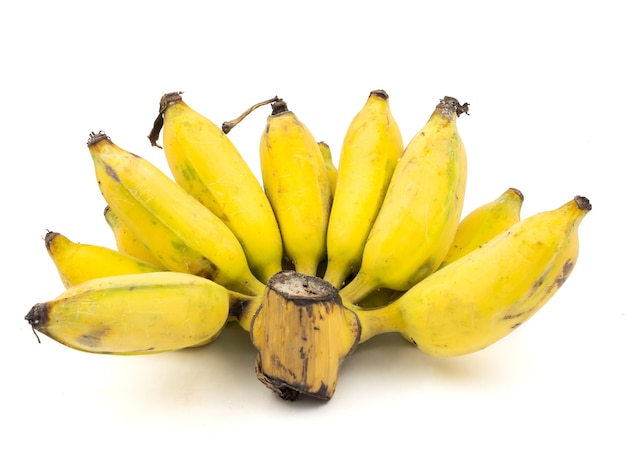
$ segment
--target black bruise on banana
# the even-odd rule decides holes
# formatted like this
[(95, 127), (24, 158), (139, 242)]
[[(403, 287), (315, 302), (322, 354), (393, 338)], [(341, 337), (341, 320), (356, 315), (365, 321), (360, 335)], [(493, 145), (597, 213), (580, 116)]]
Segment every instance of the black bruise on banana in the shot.
[(102, 337), (106, 335), (110, 329), (108, 328), (103, 328), (103, 329), (91, 332), (90, 334), (83, 334), (79, 336), (77, 340), (79, 344), (83, 345), (91, 349), (97, 349), (101, 346), (102, 342)]
[(574, 263), (572, 259), (568, 259), (564, 265), (562, 271), (561, 275), (557, 278), (555, 284), (556, 282), (557, 287), (560, 288), (568, 278), (572, 271), (574, 267)]
[[(229, 306), (229, 315), (233, 320), (240, 321), (243, 317), (245, 315), (249, 314), (248, 309), (252, 301), (252, 298), (246, 298), (234, 297), (236, 298), (231, 298)], [(251, 314), (255, 315), (261, 307), (260, 304), (256, 311)]]
[[(564, 264), (562, 268), (561, 273), (548, 288), (544, 291), (543, 298), (551, 294), (554, 289), (559, 289), (566, 281), (573, 269), (575, 264), (572, 259), (568, 259)], [(501, 318), (504, 320), (511, 320), (517, 318), (523, 318), (534, 310), (531, 308), (512, 314), (508, 314)], [(545, 276), (541, 276), (532, 286), (531, 293), (538, 289), (545, 282)], [(525, 319), (512, 325), (511, 324), (511, 329), (515, 329), (522, 325), (526, 320), (527, 318)]]
[(115, 170), (108, 165), (105, 165), (105, 170), (107, 175), (109, 176), (114, 180), (119, 183), (120, 181), (120, 179)]
[(215, 280), (219, 272), (219, 268), (216, 265), (206, 258), (202, 256), (203, 265), (205, 261), (207, 266), (195, 274), (201, 277), (211, 280)]

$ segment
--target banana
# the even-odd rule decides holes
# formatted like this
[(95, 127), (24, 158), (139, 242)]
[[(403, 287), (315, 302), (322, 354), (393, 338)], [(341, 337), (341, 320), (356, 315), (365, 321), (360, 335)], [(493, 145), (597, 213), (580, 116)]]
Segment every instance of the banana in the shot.
[(235, 293), (209, 280), (189, 274), (176, 272), (158, 272), (156, 273), (133, 274), (94, 279), (71, 287), (53, 300), (35, 304), (25, 318), (35, 330), (66, 346), (86, 352), (117, 354), (144, 354), (176, 350), (206, 344), (215, 339), (227, 322), (231, 305), (237, 305), (238, 310), (244, 308), (243, 304), (254, 304), (254, 298)]
[(296, 271), (308, 275), (316, 276), (320, 264), (326, 257), (326, 235), (332, 196), (331, 187), (321, 150), (309, 129), (289, 110), (283, 100), (278, 100), (272, 104), (272, 114), (268, 117), (266, 126), (260, 141), (260, 163), (264, 189), (276, 216), (282, 236), (286, 255), (294, 265)]
[(340, 157), (337, 178), (337, 185), (329, 219), (327, 241), (328, 263), (324, 278), (337, 288), (341, 287), (346, 277), (358, 271), (366, 241), (383, 200), (398, 160), (403, 151), (403, 143), (400, 130), (390, 110), (388, 95), (382, 90), (376, 90), (371, 92), (364, 106), (351, 122), (345, 136)]
[(106, 221), (113, 233), (118, 251), (128, 255), (142, 260), (153, 265), (160, 266), (160, 263), (157, 259), (148, 249), (145, 244), (140, 241), (118, 218), (107, 204), (104, 211), (104, 216)]
[(330, 182), (331, 188), (331, 195), (334, 197), (336, 185), (337, 170), (332, 159), (332, 153), (329, 145), (325, 142), (318, 142), (318, 145), (321, 151), (323, 156), (327, 174)]
[(161, 171), (146, 160), (115, 145), (106, 134), (101, 132), (90, 136), (88, 145), (93, 161), (100, 190), (111, 209), (119, 218), (157, 258), (161, 265), (170, 270), (190, 273), (212, 280), (232, 290), (246, 294), (262, 294), (264, 286), (250, 271), (243, 249), (234, 234), (220, 219)]
[(460, 221), (455, 237), (450, 248), (439, 269), (481, 246), (495, 236), (509, 228), (520, 220), (520, 212), (524, 197), (520, 191), (514, 188), (509, 188), (496, 199), (475, 209)]
[(398, 331), (421, 350), (431, 355), (445, 357), (463, 355), (483, 349), (509, 334), (536, 313), (558, 290), (570, 275), (577, 261), (579, 249), (578, 227), (592, 206), (587, 198), (578, 196), (559, 208), (523, 219), (476, 250), (469, 253), (436, 272), (409, 290), (396, 301), (379, 309), (363, 310), (353, 306), (351, 308), (359, 317), (362, 327), (361, 343), (379, 333)]
[[(457, 116), (467, 111), (468, 104), (461, 105), (455, 98), (445, 97), (439, 103), (426, 124), (409, 142), (400, 158), (389, 183), (389, 187), (365, 245), (360, 269), (352, 281), (341, 290), (343, 299), (355, 304), (375, 289), (383, 287), (399, 291), (405, 291), (435, 271), (444, 258), (453, 240), (461, 215), (466, 185), (467, 171), (466, 153), (456, 126)], [(338, 180), (337, 193), (341, 190), (341, 180)]]
[(68, 287), (91, 279), (126, 274), (143, 273), (163, 271), (161, 267), (150, 264), (142, 260), (103, 246), (78, 243), (73, 242), (65, 236), (57, 232), (49, 231), (44, 238), (46, 248), (57, 269), (64, 286)]
[[(251, 270), (264, 283), (274, 274), (282, 269), (283, 247), (281, 236), (275, 216), (259, 182), (229, 137), (214, 123), (188, 106), (182, 99), (180, 93), (170, 93), (162, 96), (160, 110), (163, 120), (163, 148), (169, 167), (176, 182), (220, 218), (233, 232), (243, 247)], [(153, 144), (157, 142), (151, 138)]]

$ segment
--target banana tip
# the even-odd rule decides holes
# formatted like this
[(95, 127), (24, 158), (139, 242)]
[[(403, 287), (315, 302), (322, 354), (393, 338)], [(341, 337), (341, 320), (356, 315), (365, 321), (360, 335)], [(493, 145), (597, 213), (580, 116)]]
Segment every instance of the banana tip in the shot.
[(524, 200), (524, 196), (522, 192), (519, 189), (511, 187), (510, 190), (511, 191), (516, 194), (519, 199), (523, 202)]
[(574, 199), (580, 209), (584, 211), (590, 211), (592, 208), (592, 206), (588, 198), (587, 198), (583, 196), (576, 196)]
[(370, 92), (370, 96), (377, 96), (382, 99), (387, 100), (389, 99), (389, 96), (385, 90), (381, 89), (377, 89)]
[(104, 131), (101, 130), (96, 133), (97, 132), (91, 132), (88, 139), (87, 144), (88, 148), (94, 145), (103, 140), (110, 140), (110, 139), (106, 134)]
[(182, 97), (183, 91), (173, 92), (167, 93), (162, 96), (160, 100), (160, 107), (159, 112), (162, 113), (170, 106), (175, 103), (182, 101)]
[(272, 110), (271, 116), (275, 116), (284, 113), (289, 111), (289, 110), (285, 101), (281, 99), (277, 100), (271, 104)]
[(59, 235), (57, 232), (51, 231), (48, 230), (44, 238), (45, 245), (47, 250), (50, 250), (52, 241), (53, 241), (56, 236)]
[(461, 105), (459, 101), (455, 98), (446, 95), (443, 99), (440, 99), (440, 103), (438, 104), (437, 108), (441, 109), (444, 114), (448, 114), (451, 118), (454, 112), (457, 117), (464, 113), (469, 115), (469, 103), (465, 103)]
[(41, 330), (47, 324), (48, 318), (48, 305), (45, 303), (36, 303), (31, 309), (25, 317), (25, 319), (30, 325), (33, 329), (37, 330)]

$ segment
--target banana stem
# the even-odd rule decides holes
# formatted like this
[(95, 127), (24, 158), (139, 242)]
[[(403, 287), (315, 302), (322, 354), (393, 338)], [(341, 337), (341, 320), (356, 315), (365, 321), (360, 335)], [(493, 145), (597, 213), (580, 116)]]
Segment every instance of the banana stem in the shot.
[(247, 116), (256, 109), (262, 106), (273, 103), (280, 99), (276, 96), (270, 99), (262, 101), (252, 106), (245, 111), (238, 117), (230, 121), (225, 121), (222, 125), (222, 130), (226, 135)]
[(164, 123), (164, 112), (169, 106), (182, 100), (181, 94), (184, 92), (180, 91), (178, 92), (172, 92), (164, 94), (161, 98), (159, 106), (159, 111), (158, 115), (153, 124), (153, 126), (147, 138), (150, 140), (151, 145), (158, 148), (162, 148), (157, 142), (159, 135)]
[(361, 332), (359, 340), (359, 345), (375, 336), (386, 333), (399, 332), (403, 332), (403, 321), (402, 312), (399, 307), (398, 302), (394, 302), (383, 307), (376, 308), (364, 309), (354, 305), (344, 303), (344, 307), (352, 312), (358, 317), (361, 327)]
[(281, 271), (269, 280), (263, 299), (262, 305), (254, 316), (250, 325), (250, 336), (257, 351), (256, 370), (258, 379), (282, 398), (288, 400), (294, 400), (302, 393), (323, 400), (329, 400), (334, 394), (339, 370), (345, 358), (354, 351), (358, 343), (360, 331), (360, 325), (354, 313), (344, 308), (337, 290), (331, 285), (320, 278), (291, 271)]
[(376, 288), (377, 286), (371, 282), (369, 278), (361, 270), (353, 279), (340, 290), (341, 296), (345, 303), (356, 304), (360, 301)]

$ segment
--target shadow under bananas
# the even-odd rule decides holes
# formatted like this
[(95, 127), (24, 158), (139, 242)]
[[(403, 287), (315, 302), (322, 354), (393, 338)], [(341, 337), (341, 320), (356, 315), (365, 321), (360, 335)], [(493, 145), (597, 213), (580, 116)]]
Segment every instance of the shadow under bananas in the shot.
[(375, 337), (359, 345), (357, 349), (344, 363), (340, 374), (337, 394), (350, 393), (359, 388), (368, 390), (368, 394), (375, 396), (380, 391), (387, 390), (383, 396), (390, 397), (388, 389), (400, 389), (409, 388), (418, 394), (423, 387), (430, 387), (438, 383), (457, 388), (479, 388), (500, 387), (508, 369), (510, 379), (511, 357), (518, 357), (524, 353), (512, 351), (524, 344), (511, 338), (493, 345), (485, 350), (462, 356), (449, 358), (432, 356), (424, 353), (408, 342), (399, 333), (387, 333)]
[(410, 390), (411, 395), (435, 388), (462, 390), (480, 390), (503, 387), (502, 378), (509, 377), (508, 381), (514, 380), (505, 371), (512, 366), (510, 359), (524, 353), (509, 350), (523, 347), (523, 343), (512, 338), (492, 346), (487, 350), (456, 358), (438, 358), (422, 353), (398, 334), (390, 333), (377, 336), (362, 344), (345, 360), (339, 373), (337, 390), (333, 399), (326, 401), (303, 395), (296, 401), (285, 401), (269, 390), (257, 379), (255, 372), (255, 360), (257, 352), (250, 340), (250, 334), (235, 323), (229, 323), (214, 342), (200, 347), (151, 355), (127, 356), (100, 356), (101, 361), (123, 361), (123, 367), (107, 365), (108, 379), (102, 391), (111, 405), (111, 412), (121, 419), (129, 413), (147, 421), (169, 419), (191, 421), (202, 427), (211, 416), (218, 416), (226, 410), (238, 412), (242, 415), (283, 415), (294, 409), (304, 412), (330, 407), (355, 406), (364, 398), (370, 401), (376, 397), (386, 400), (396, 395), (388, 390), (397, 390), (398, 397), (406, 396), (406, 391)]

